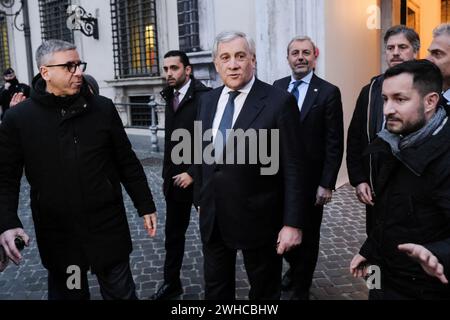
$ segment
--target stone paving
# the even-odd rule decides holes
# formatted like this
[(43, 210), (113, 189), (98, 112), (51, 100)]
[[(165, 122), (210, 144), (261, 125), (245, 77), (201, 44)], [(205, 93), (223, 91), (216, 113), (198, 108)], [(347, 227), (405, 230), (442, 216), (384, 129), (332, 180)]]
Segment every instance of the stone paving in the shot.
[[(330, 300), (367, 300), (367, 288), (363, 280), (352, 278), (348, 271), (350, 261), (359, 248), (365, 237), (364, 209), (355, 198), (353, 188), (347, 185), (337, 191), (332, 202), (325, 210), (322, 231), (319, 261), (314, 276), (311, 299)], [(147, 152), (149, 145), (145, 139), (130, 136), (137, 155), (141, 159), (153, 193), (159, 214), (157, 238), (149, 239), (142, 225), (142, 219), (138, 217), (128, 196), (124, 196), (133, 242), (134, 250), (131, 255), (131, 266), (138, 293), (139, 299), (148, 299), (163, 281), (163, 266), (165, 253), (164, 240), (165, 203), (162, 194), (161, 163), (160, 156), (152, 156)], [(20, 266), (10, 265), (0, 276), (0, 300), (38, 300), (47, 299), (47, 273), (41, 264), (35, 240), (23, 252), (24, 260)], [(193, 209), (190, 224), (187, 234), (185, 254), (181, 275), (185, 291), (180, 299), (187, 300), (196, 300), (203, 299), (203, 263), (197, 213)], [(21, 189), (19, 214), (27, 232), (34, 238), (34, 232), (30, 210), (29, 187), (24, 178)], [(236, 295), (239, 300), (247, 299), (249, 287), (241, 256), (239, 254), (236, 270)], [(92, 299), (101, 299), (97, 282), (94, 276), (89, 276), (89, 280)], [(289, 299), (289, 293), (283, 293), (283, 299)]]

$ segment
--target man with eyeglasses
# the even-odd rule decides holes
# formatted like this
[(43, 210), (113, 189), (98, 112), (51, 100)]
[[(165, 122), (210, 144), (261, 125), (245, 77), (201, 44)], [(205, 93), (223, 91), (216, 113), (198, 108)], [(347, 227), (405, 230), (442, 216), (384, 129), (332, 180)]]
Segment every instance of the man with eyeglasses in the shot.
[(154, 237), (156, 233), (156, 210), (143, 168), (132, 149), (114, 104), (104, 97), (92, 94), (83, 76), (87, 64), (81, 61), (75, 45), (59, 40), (48, 40), (37, 49), (36, 58), (40, 73), (34, 78), (29, 99), (8, 111), (0, 128), (0, 242), (9, 258), (17, 264), (23, 259), (14, 242), (18, 236), (29, 246), (30, 239), (23, 228), (17, 213), (21, 177), (23, 170), (31, 187), (30, 195), (32, 211), (38, 247), (44, 267), (48, 269), (48, 299), (53, 300), (84, 300), (90, 297), (87, 275), (89, 269), (96, 274), (103, 299), (136, 299), (135, 286), (130, 269), (129, 261), (132, 245), (122, 194), (121, 183), (125, 187), (144, 223), (149, 236)]

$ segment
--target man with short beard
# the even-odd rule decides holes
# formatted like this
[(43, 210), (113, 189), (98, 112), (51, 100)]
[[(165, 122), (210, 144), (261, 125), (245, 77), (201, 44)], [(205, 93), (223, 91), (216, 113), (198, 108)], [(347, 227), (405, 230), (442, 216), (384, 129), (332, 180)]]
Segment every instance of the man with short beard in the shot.
[[(362, 89), (358, 99), (348, 131), (347, 144), (347, 166), (350, 183), (356, 188), (355, 192), (360, 202), (366, 205), (366, 233), (369, 234), (373, 226), (373, 215), (372, 211), (374, 193), (373, 192), (373, 180), (376, 175), (375, 170), (377, 159), (371, 156), (364, 155), (365, 148), (375, 139), (376, 135), (383, 127), (384, 120), (383, 113), (383, 104), (381, 92), (381, 88), (383, 80), (383, 74), (373, 78), (370, 83)], [(384, 37), (386, 62), (389, 67), (411, 60), (416, 59), (420, 49), (420, 42), (419, 35), (412, 29), (402, 25), (398, 25), (388, 29)]]
[(393, 67), (385, 73), (382, 89), (386, 126), (367, 149), (367, 154), (379, 156), (379, 173), (374, 182), (374, 189), (377, 194), (374, 205), (375, 223), (372, 231), (351, 263), (350, 271), (356, 277), (366, 276), (368, 264), (377, 265), (381, 271), (381, 282), (376, 289), (371, 290), (369, 296), (370, 300), (425, 299), (450, 299), (448, 280), (450, 268), (450, 165), (450, 125), (446, 112), (438, 103), (443, 82), (441, 73), (435, 65), (426, 60), (406, 62)]
[(180, 129), (189, 131), (190, 137), (194, 137), (194, 123), (197, 112), (197, 103), (203, 94), (211, 90), (193, 77), (193, 68), (186, 53), (179, 51), (170, 51), (164, 55), (164, 64), (163, 68), (167, 83), (167, 87), (160, 94), (166, 100), (165, 121), (165, 143), (163, 173), (164, 184), (163, 189), (166, 201), (165, 244), (166, 253), (164, 267), (164, 282), (157, 292), (152, 296), (152, 300), (163, 300), (173, 298), (179, 295), (183, 292), (180, 275), (184, 253), (185, 239), (185, 234), (189, 224), (193, 198), (193, 145), (189, 163), (175, 164), (172, 158), (172, 151), (178, 142), (171, 140), (173, 132)]
[(433, 31), (433, 40), (428, 50), (430, 55), (426, 58), (438, 66), (441, 71), (444, 80), (443, 91), (443, 95), (440, 103), (447, 107), (448, 112), (450, 109), (450, 43), (450, 24), (446, 23), (439, 26)]

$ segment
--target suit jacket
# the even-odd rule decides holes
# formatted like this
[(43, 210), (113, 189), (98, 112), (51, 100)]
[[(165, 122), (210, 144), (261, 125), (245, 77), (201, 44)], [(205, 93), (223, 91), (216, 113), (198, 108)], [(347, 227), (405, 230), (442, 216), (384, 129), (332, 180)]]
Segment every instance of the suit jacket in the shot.
[[(341, 96), (339, 88), (313, 74), (302, 108), (300, 118), (300, 134), (297, 138), (300, 142), (304, 168), (303, 169), (306, 175), (307, 182), (307, 195), (314, 198), (319, 185), (325, 188), (334, 190), (343, 155), (343, 142), (344, 138), (343, 123), (343, 114)], [(291, 80), (291, 76), (275, 81), (274, 86), (287, 90)]]
[[(273, 244), (275, 249), (278, 233), (284, 225), (302, 228), (304, 223), (303, 212), (300, 207), (302, 194), (301, 189), (300, 155), (297, 140), (299, 135), (298, 110), (295, 106), (295, 99), (290, 95), (266, 83), (256, 80), (236, 121), (233, 129), (279, 129), (279, 170), (274, 176), (261, 175), (260, 169), (264, 166), (258, 158), (257, 164), (206, 164), (196, 165), (195, 186), (195, 205), (200, 206), (200, 228), (203, 243), (209, 243), (215, 224), (220, 231), (221, 237), (229, 247), (239, 249), (250, 249)], [(203, 95), (200, 102), (198, 120), (202, 122), (202, 132), (212, 128), (217, 106), (223, 87), (220, 87)], [(203, 141), (202, 150), (212, 143)], [(245, 150), (247, 155), (250, 147), (246, 142)]]
[(163, 191), (166, 198), (176, 199), (177, 201), (192, 202), (193, 198), (193, 186), (186, 189), (179, 188), (174, 186), (172, 177), (179, 174), (186, 172), (192, 177), (194, 175), (192, 167), (193, 161), (193, 148), (191, 151), (190, 163), (174, 164), (171, 159), (171, 155), (173, 148), (179, 143), (171, 141), (171, 137), (173, 132), (178, 129), (184, 129), (188, 131), (192, 138), (194, 133), (194, 123), (197, 112), (197, 106), (200, 96), (211, 89), (205, 86), (199, 80), (192, 79), (189, 88), (175, 113), (172, 107), (173, 95), (174, 91), (172, 87), (167, 87), (160, 93), (166, 102), (165, 119), (165, 149), (162, 176), (164, 180), (163, 187)]
[(364, 155), (365, 150), (371, 142), (375, 140), (382, 127), (384, 119), (383, 112), (383, 106), (384, 102), (381, 93), (384, 76), (380, 75), (372, 79), (370, 83), (363, 88), (358, 98), (348, 131), (347, 142), (347, 168), (351, 185), (355, 187), (364, 182), (372, 185), (377, 175), (376, 169), (378, 166), (378, 155)]

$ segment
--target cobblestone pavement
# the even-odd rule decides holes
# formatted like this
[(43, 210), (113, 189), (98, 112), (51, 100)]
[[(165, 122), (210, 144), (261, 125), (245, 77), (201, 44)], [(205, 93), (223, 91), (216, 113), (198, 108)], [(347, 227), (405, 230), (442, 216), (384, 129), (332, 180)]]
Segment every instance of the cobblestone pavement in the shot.
[[(367, 300), (367, 289), (363, 280), (352, 278), (348, 271), (350, 261), (359, 248), (364, 238), (364, 208), (355, 199), (353, 189), (348, 184), (337, 191), (333, 201), (325, 210), (322, 228), (320, 255), (314, 277), (311, 298), (324, 300)], [(137, 215), (129, 197), (125, 195), (125, 200), (133, 242), (134, 250), (131, 255), (132, 271), (140, 299), (148, 299), (163, 281), (163, 266), (165, 253), (164, 240), (165, 203), (162, 195), (161, 162), (160, 157), (151, 157), (146, 150), (150, 150), (147, 141), (140, 138), (130, 136), (137, 155), (141, 159), (153, 193), (159, 214), (158, 221), (158, 236), (154, 239), (149, 239), (144, 230), (141, 219)], [(47, 299), (47, 273), (41, 264), (35, 240), (23, 251), (24, 261), (20, 266), (9, 266), (0, 276), (0, 300), (36, 300)], [(198, 224), (198, 217), (194, 209), (191, 216), (191, 222), (187, 233), (185, 253), (181, 275), (184, 288), (183, 300), (194, 300), (203, 299), (203, 262)], [(35, 239), (30, 210), (29, 187), (24, 179), (21, 190), (19, 212), (25, 230)], [(247, 299), (249, 286), (241, 255), (239, 255), (236, 272), (236, 290), (238, 299)], [(94, 276), (89, 276), (89, 280), (92, 299), (101, 299), (98, 285)], [(283, 293), (283, 299), (287, 299), (290, 293)]]

